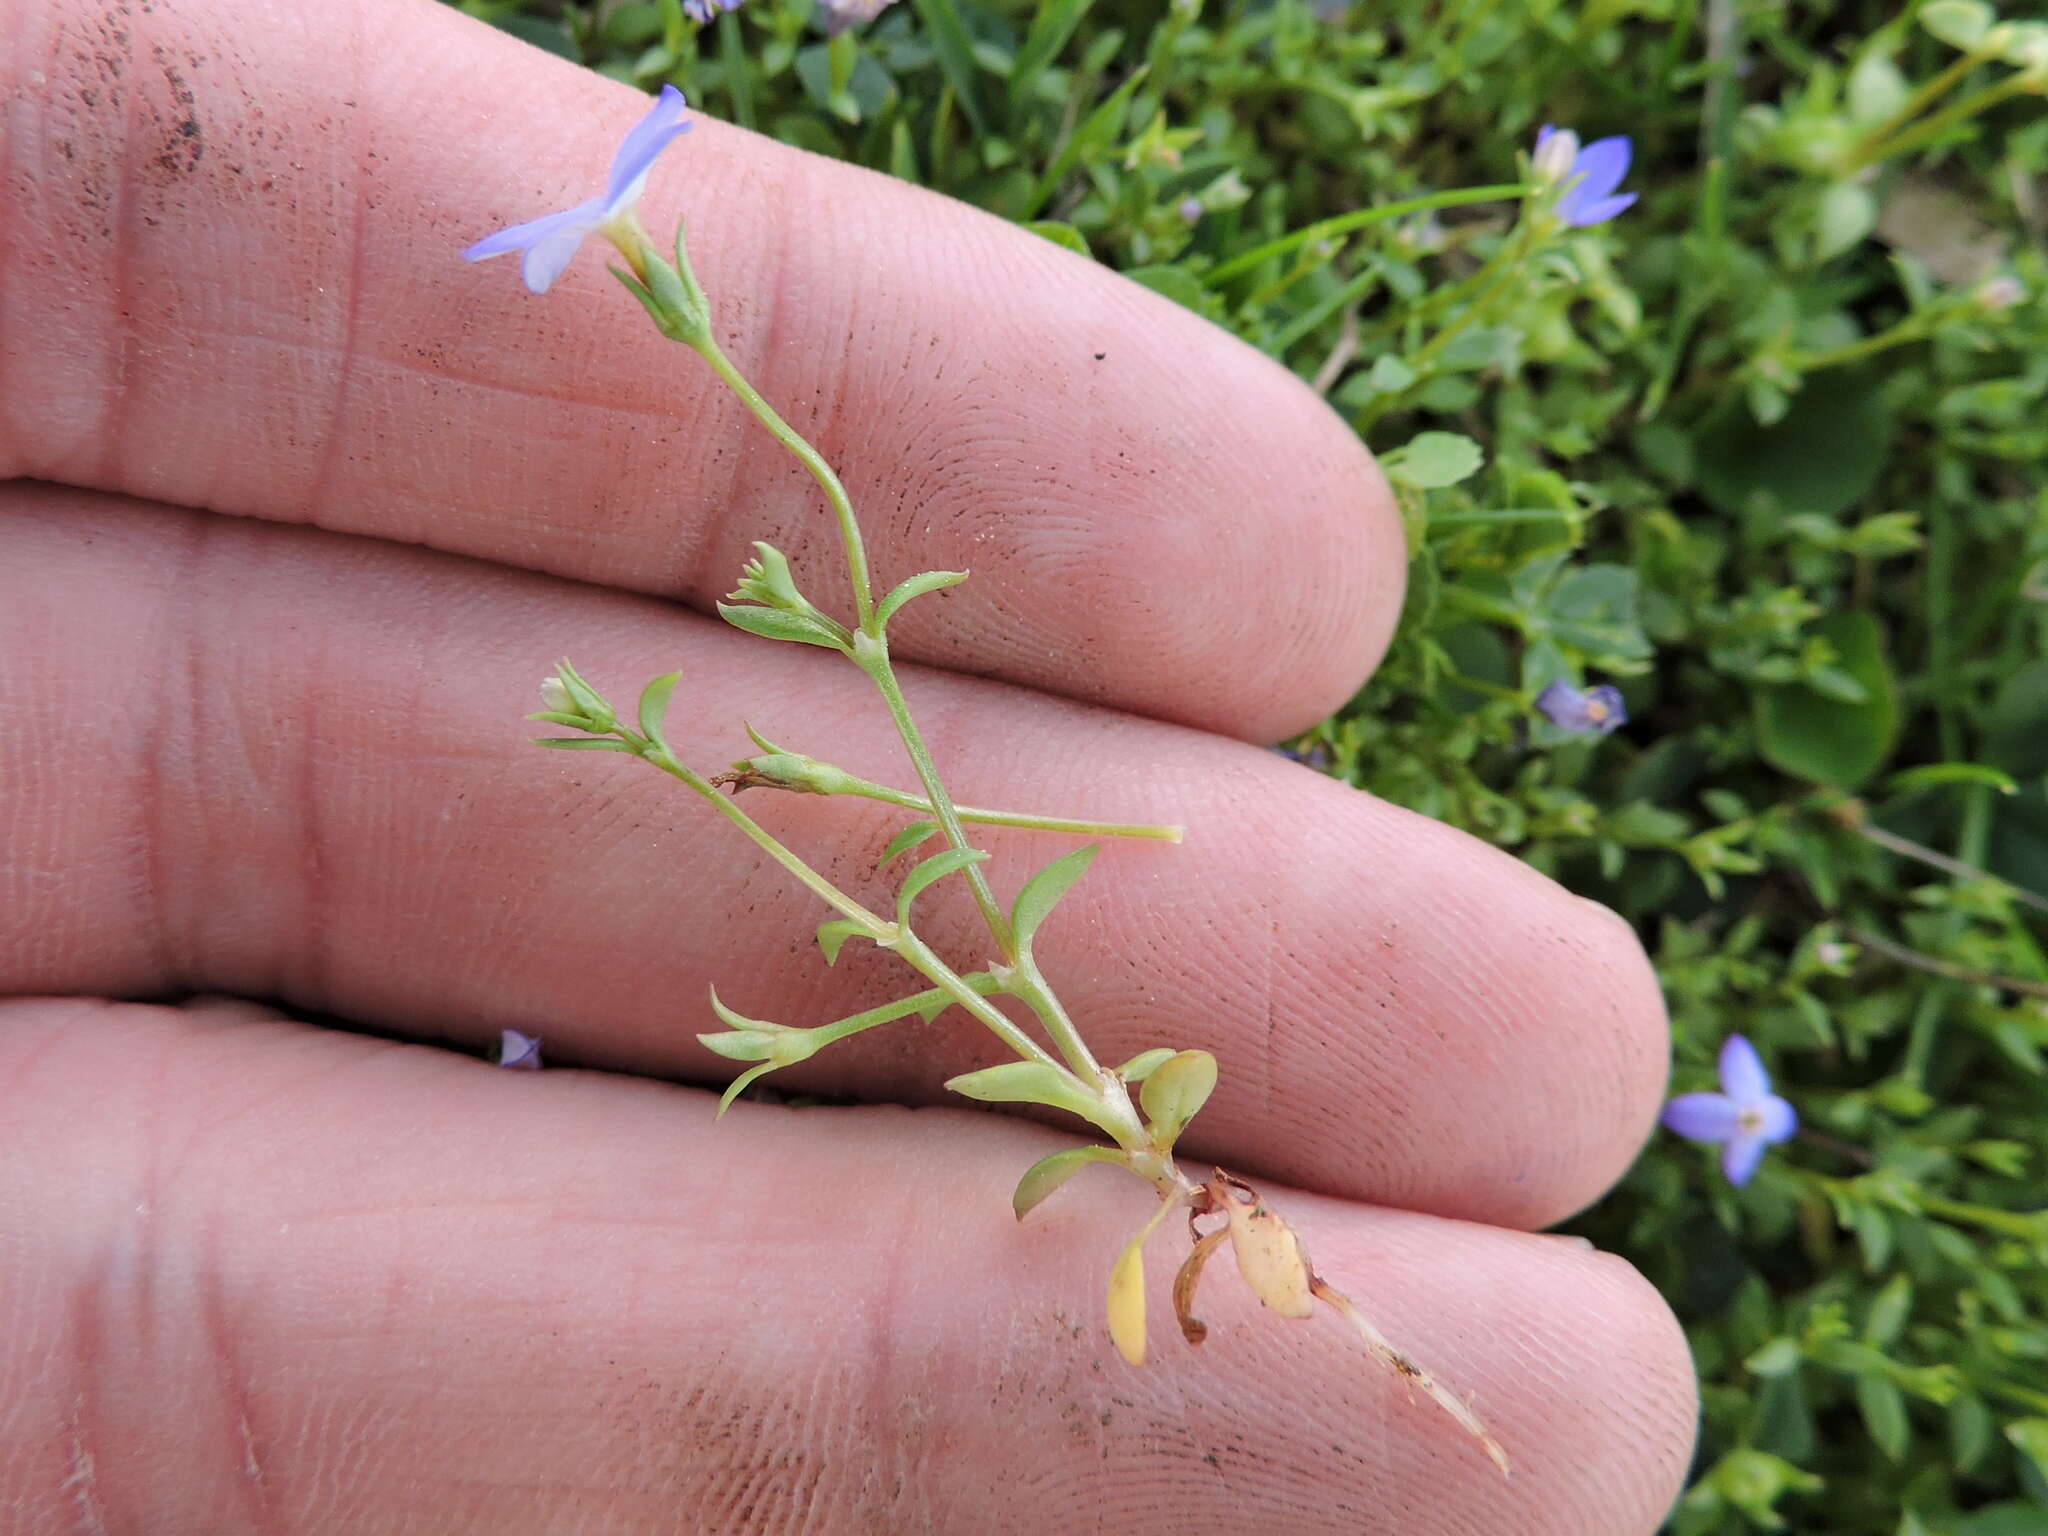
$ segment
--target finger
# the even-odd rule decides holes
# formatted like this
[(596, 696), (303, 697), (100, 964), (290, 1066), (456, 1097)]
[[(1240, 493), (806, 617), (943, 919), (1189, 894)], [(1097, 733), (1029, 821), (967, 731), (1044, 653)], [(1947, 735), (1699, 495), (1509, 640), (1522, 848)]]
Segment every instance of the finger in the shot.
[[(816, 488), (688, 353), (661, 341), (591, 253), (542, 301), (524, 292), (511, 270), (465, 266), (456, 253), (481, 234), (583, 198), (645, 99), (423, 0), (308, 8), (187, 0), (111, 15), (86, 0), (16, 0), (0, 65), (14, 203), (0, 252), (0, 326), (11, 340), (0, 380), (0, 471), (142, 494), (176, 503), (380, 535), (708, 605), (730, 588), (754, 538), (779, 543), (814, 589), (840, 607), (836, 539)], [(944, 611), (908, 615), (904, 654), (1262, 740), (1308, 725), (1346, 698), (1382, 651), (1399, 607), (1406, 555), (1386, 491), (1356, 439), (1293, 377), (1187, 311), (1029, 234), (917, 189), (702, 120), (655, 172), (646, 215), (661, 230), (682, 210), (730, 347), (754, 380), (837, 464), (866, 514), (885, 584), (926, 567), (973, 569), (979, 579)]]
[[(884, 782), (912, 780), (865, 678), (825, 652), (765, 643), (640, 599), (316, 532), (113, 505), (75, 492), (19, 492), (3, 536), (16, 559), (0, 576), (0, 718), (52, 722), (1, 740), (0, 899), (0, 991), (231, 990), (418, 1033), (452, 1027), (478, 1042), (506, 1024), (544, 1035), (566, 1059), (668, 1073), (732, 1075), (697, 1044), (711, 983), (748, 1016), (812, 1025), (924, 987), (891, 956), (857, 943), (828, 971), (810, 942), (827, 909), (675, 783), (625, 758), (533, 750), (520, 719), (549, 656), (571, 649), (626, 711), (641, 680), (682, 668), (670, 731), (679, 753), (710, 771), (751, 750), (737, 722)], [(966, 803), (1188, 826), (1186, 845), (1115, 843), (1054, 916), (1037, 947), (1099, 1056), (1111, 1064), (1159, 1044), (1213, 1049), (1225, 1073), (1189, 1147), (1329, 1192), (1500, 1223), (1545, 1224), (1586, 1203), (1620, 1174), (1650, 1131), (1669, 1051), (1656, 981), (1627, 927), (1494, 849), (1241, 744), (938, 673), (906, 684), (955, 790)], [(787, 1075), (791, 1086), (876, 1099), (939, 1101), (946, 1077), (1000, 1059), (997, 1042), (958, 1012), (925, 1026), (908, 1020), (840, 1044)], [(752, 792), (745, 804), (836, 881), (885, 912), (897, 879), (875, 868), (883, 845), (912, 814), (859, 802)], [(964, 970), (987, 964), (989, 943), (956, 881), (920, 898), (917, 927)], [(1005, 896), (1072, 839), (977, 828)]]
[[(1021, 1226), (1006, 1211), (1008, 1182), (1048, 1138), (966, 1113), (742, 1108), (714, 1127), (706, 1095), (584, 1074), (516, 1075), (428, 1051), (287, 1026), (204, 1022), (155, 1010), (17, 1002), (0, 1007), (0, 1072), (15, 1110), (0, 1124), (0, 1249), (10, 1280), (0, 1388), (0, 1502), (25, 1529), (383, 1531), (673, 1530), (681, 1509), (696, 1530), (862, 1529), (1045, 1533), (1097, 1528), (1156, 1533), (1471, 1532), (1647, 1536), (1674, 1496), (1692, 1435), (1692, 1381), (1683, 1338), (1655, 1294), (1623, 1263), (1571, 1244), (1269, 1191), (1390, 1335), (1471, 1399), (1515, 1461), (1508, 1480), (1438, 1411), (1371, 1364), (1330, 1319), (1291, 1323), (1254, 1308), (1219, 1256), (1199, 1297), (1213, 1335), (1197, 1353), (1156, 1318), (1152, 1363), (1133, 1371), (1111, 1349), (1097, 1314), (1109, 1258), (1146, 1214), (1148, 1195), (1100, 1174)], [(1158, 1240), (1155, 1304), (1183, 1243)]]

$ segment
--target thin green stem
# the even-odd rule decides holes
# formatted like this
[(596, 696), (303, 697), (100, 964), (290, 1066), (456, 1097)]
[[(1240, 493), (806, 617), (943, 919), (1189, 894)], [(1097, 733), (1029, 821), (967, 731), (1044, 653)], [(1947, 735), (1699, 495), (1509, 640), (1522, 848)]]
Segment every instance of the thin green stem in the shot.
[(2035, 82), (2023, 73), (1965, 97), (1913, 126), (1871, 146), (1850, 162), (1851, 171), (1894, 155), (1919, 148), (1937, 138), (1954, 126), (2012, 96), (2036, 89)]
[(1857, 361), (1880, 352), (1922, 339), (1934, 329), (1935, 322), (1927, 317), (1929, 312), (1925, 311), (1907, 318), (1892, 328), (1844, 345), (1812, 352), (1792, 352), (1781, 360), (1787, 369), (1797, 373), (1813, 372)]
[(1267, 261), (1309, 243), (1340, 236), (1371, 225), (1417, 213), (1484, 202), (1518, 199), (1530, 190), (1522, 183), (1513, 183), (1437, 193), (1336, 216), (1299, 229), (1225, 261), (1206, 275), (1205, 282), (1212, 287), (1222, 284)]
[(1851, 147), (1845, 167), (1850, 173), (1881, 157), (1882, 151), (1871, 153), (1874, 148), (1905, 128), (1924, 110), (1978, 65), (1985, 56), (1974, 52), (1965, 52), (1949, 65), (1916, 88), (1896, 111), (1864, 134)]
[[(963, 850), (969, 847), (957, 808), (939, 777), (936, 766), (904, 698), (883, 639), (864, 633), (854, 658), (879, 689), (924, 788), (929, 809), (952, 847)], [(1014, 964), (1016, 956), (1015, 940), (1008, 920), (997, 903), (980, 866), (971, 864), (963, 872), (982, 915), (1006, 962)]]
[(675, 778), (715, 806), (731, 822), (801, 882), (842, 915), (864, 926), (875, 939), (893, 938), (897, 927), (836, 887), (742, 810), (732, 799), (666, 751), (622, 726), (615, 734), (655, 767)]
[[(956, 804), (955, 810), (961, 822), (1035, 829), (1084, 836), (1119, 837), (1181, 842), (1185, 829), (1176, 825), (1124, 824), (991, 810)], [(934, 810), (930, 801), (922, 797), (856, 778), (839, 791), (929, 814)]]
[(1088, 1048), (1070, 1017), (1059, 1002), (1030, 953), (1021, 953), (1010, 984), (1011, 992), (1032, 1007), (1076, 1075), (1094, 1085), (1107, 1103), (1119, 1098), (1128, 1106), (1128, 1089), (1112, 1092), (1113, 1075), (1105, 1073)]
[(713, 369), (778, 441), (806, 467), (826, 494), (838, 522), (847, 557), (858, 626), (865, 630), (871, 625), (874, 613), (871, 577), (864, 542), (846, 490), (833, 469), (802, 435), (792, 428), (739, 371), (708, 333), (697, 348)]
[[(984, 997), (977, 993), (921, 939), (907, 931), (895, 946), (896, 952), (911, 966), (936, 984), (1014, 1051), (1020, 1058), (1042, 1064), (1063, 1072), (1069, 1072), (1055, 1057)], [(1092, 1094), (1100, 1092), (1094, 1083), (1080, 1081), (1079, 1087)]]

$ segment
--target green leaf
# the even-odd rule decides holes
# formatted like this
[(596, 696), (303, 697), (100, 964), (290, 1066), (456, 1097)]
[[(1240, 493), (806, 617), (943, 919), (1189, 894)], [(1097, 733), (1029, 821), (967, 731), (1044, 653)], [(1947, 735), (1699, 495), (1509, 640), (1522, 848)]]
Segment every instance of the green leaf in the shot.
[(880, 862), (885, 866), (907, 852), (917, 847), (939, 832), (940, 828), (936, 821), (922, 820), (910, 824), (895, 836), (885, 849)]
[(1881, 1349), (1888, 1347), (1897, 1336), (1911, 1310), (1914, 1294), (1912, 1282), (1905, 1274), (1894, 1276), (1880, 1291), (1872, 1303), (1863, 1331), (1863, 1341)]
[(1123, 276), (1206, 318), (1217, 319), (1214, 299), (1207, 289), (1183, 267), (1170, 264), (1153, 264), (1126, 269)]
[(1920, 9), (1918, 19), (1925, 30), (1938, 39), (1960, 50), (1968, 51), (1974, 48), (1996, 21), (1996, 11), (1982, 0), (1931, 0)]
[(1013, 102), (1022, 102), (1036, 76), (1062, 49), (1093, 4), (1095, 0), (1041, 0), (1037, 15), (1011, 66), (1009, 75), (1010, 97)]
[(1953, 785), (1988, 786), (2004, 794), (2017, 794), (2019, 786), (2009, 774), (1984, 764), (1956, 762), (1924, 765), (1891, 775), (1885, 782), (1886, 792), (1902, 794), (1935, 787)]
[[(2038, 1471), (2048, 1477), (2048, 1417), (2029, 1417), (2013, 1421), (2005, 1426), (2004, 1432), (2007, 1438), (2018, 1450), (2032, 1461)], [(2048, 1527), (2048, 1512), (2044, 1512), (2043, 1523)]]
[(1033, 875), (1019, 894), (1013, 907), (1012, 924), (1020, 950), (1028, 950), (1037, 929), (1070, 887), (1085, 873), (1099, 850), (1098, 845), (1088, 845), (1057, 859)]
[(867, 936), (867, 930), (862, 924), (850, 919), (840, 919), (825, 922), (817, 929), (817, 940), (828, 966), (836, 963), (836, 958), (848, 939)]
[(779, 609), (718, 603), (718, 612), (725, 621), (746, 632), (767, 638), (809, 644), (844, 651), (850, 646), (850, 637), (843, 628), (829, 621)]
[(1462, 434), (1427, 430), (1385, 457), (1383, 463), (1388, 477), (1419, 489), (1444, 488), (1458, 483), (1477, 473), (1484, 463), (1484, 455), (1478, 443)]
[(1735, 514), (1753, 510), (1772, 515), (1806, 511), (1832, 517), (1860, 502), (1875, 487), (1890, 448), (1892, 425), (1873, 379), (1831, 369), (1812, 376), (1775, 424), (1761, 426), (1736, 402), (1725, 407), (1699, 432), (1697, 468), (1700, 491), (1719, 509)]
[(497, 16), (492, 24), (502, 31), (544, 51), (579, 64), (584, 62), (581, 51), (568, 27), (561, 20), (516, 14)]
[(977, 135), (984, 136), (989, 132), (979, 98), (976, 61), (971, 37), (953, 0), (912, 0), (947, 80)]
[(1023, 1175), (1013, 1195), (1013, 1209), (1019, 1221), (1081, 1168), (1093, 1163), (1124, 1161), (1123, 1154), (1112, 1147), (1089, 1145), (1054, 1153), (1034, 1164)]
[(1876, 197), (1869, 188), (1857, 182), (1840, 181), (1828, 186), (1821, 194), (1816, 208), (1814, 260), (1825, 261), (1844, 252), (1862, 241), (1876, 225), (1878, 213)]
[(680, 671), (657, 678), (648, 684), (639, 699), (638, 715), (642, 733), (666, 753), (673, 756), (663, 733), (664, 720), (671, 697), (680, 679)]
[(1869, 1434), (1888, 1459), (1896, 1463), (1903, 1459), (1910, 1435), (1903, 1394), (1888, 1378), (1876, 1375), (1859, 1375), (1855, 1383), (1855, 1394), (1859, 1410)]
[(1828, 615), (1813, 625), (1813, 632), (1827, 640), (1836, 652), (1842, 669), (1866, 688), (1869, 698), (1857, 705), (1828, 698), (1804, 685), (1764, 686), (1757, 691), (1755, 704), (1760, 753), (1784, 773), (1819, 784), (1846, 789), (1857, 787), (1881, 766), (1893, 748), (1899, 726), (1899, 704), (1878, 621), (1867, 612), (1853, 610)]
[[(1141, 66), (1088, 115), (1069, 137), (1032, 191), (1026, 212), (1037, 213), (1084, 154), (1091, 155), (1105, 150), (1122, 129), (1128, 104), (1148, 72), (1148, 66)], [(916, 0), (919, 5), (934, 4), (939, 0)]]
[(1015, 1061), (958, 1076), (945, 1082), (944, 1087), (965, 1097), (985, 1102), (1041, 1104), (1071, 1112), (1113, 1135), (1116, 1131), (1101, 1104), (1081, 1091), (1070, 1076), (1054, 1066), (1034, 1061)]
[(714, 1118), (721, 1118), (742, 1091), (753, 1082), (774, 1068), (774, 1062), (763, 1062), (741, 1074), (730, 1083), (722, 1095)]
[(1139, 1083), (1160, 1065), (1178, 1053), (1172, 1048), (1161, 1047), (1146, 1051), (1134, 1057), (1117, 1069), (1117, 1075), (1128, 1083)]
[(1151, 1071), (1142, 1081), (1141, 1104), (1152, 1126), (1154, 1145), (1162, 1150), (1170, 1149), (1187, 1123), (1200, 1111), (1214, 1090), (1218, 1075), (1216, 1058), (1206, 1050), (1183, 1050)]
[(967, 580), (969, 572), (961, 571), (934, 571), (916, 574), (895, 587), (883, 600), (876, 611), (877, 623), (886, 624), (909, 600), (926, 593), (957, 585)]
[(899, 924), (909, 927), (909, 913), (912, 902), (935, 882), (950, 874), (987, 859), (989, 855), (983, 850), (950, 848), (919, 863), (906, 878), (898, 894), (897, 910)]
[(1035, 220), (1024, 223), (1021, 227), (1077, 254), (1092, 260), (1093, 254), (1083, 234), (1071, 224), (1053, 220)]
[(634, 753), (635, 749), (626, 743), (609, 737), (576, 737), (572, 738), (534, 738), (532, 744), (563, 750), (608, 751)]

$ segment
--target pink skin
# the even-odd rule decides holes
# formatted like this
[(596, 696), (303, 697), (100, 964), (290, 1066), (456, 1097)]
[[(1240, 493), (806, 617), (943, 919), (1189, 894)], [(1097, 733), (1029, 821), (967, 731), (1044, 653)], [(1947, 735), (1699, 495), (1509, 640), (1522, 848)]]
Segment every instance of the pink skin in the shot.
[[(793, 1112), (743, 1104), (714, 1128), (704, 1092), (562, 1067), (706, 1078), (733, 1070), (693, 1044), (710, 979), (747, 1013), (813, 1023), (894, 993), (902, 978), (871, 952), (819, 967), (808, 933), (823, 914), (665, 783), (625, 762), (521, 751), (517, 715), (560, 650), (617, 693), (679, 665), (678, 746), (710, 766), (746, 750), (737, 719), (883, 779), (904, 777), (899, 755), (823, 658), (744, 639), (684, 611), (726, 591), (752, 537), (779, 539), (816, 590), (837, 580), (826, 522), (798, 474), (582, 258), (544, 300), (454, 254), (481, 233), (574, 199), (645, 104), (430, 4), (277, 9), (195, 0), (106, 17), (82, 0), (11, 0), (0, 13), (10, 219), (0, 222), (0, 470), (156, 499), (0, 488), (0, 711), (1, 880), (0, 1021), (1, 1525), (213, 1531), (464, 1531), (669, 1530), (683, 1507), (712, 1529), (1072, 1531), (1114, 1505), (1119, 1532), (1649, 1532), (1685, 1468), (1694, 1406), (1684, 1343), (1656, 1297), (1619, 1262), (1520, 1232), (1594, 1199), (1637, 1150), (1661, 1101), (1667, 1040), (1653, 976), (1625, 928), (1495, 851), (1245, 746), (1308, 721), (1352, 689), (1385, 644), (1400, 596), (1400, 532), (1370, 461), (1291, 379), (1177, 309), (977, 213), (702, 122), (655, 172), (645, 214), (657, 230), (680, 208), (741, 364), (842, 464), (891, 579), (923, 565), (972, 567), (976, 580), (911, 610), (909, 690), (965, 799), (1189, 823), (1185, 847), (1112, 846), (1046, 932), (1047, 961), (1105, 1057), (1161, 1042), (1216, 1050), (1225, 1079), (1187, 1146), (1271, 1184), (1323, 1270), (1484, 1415), (1518, 1464), (1513, 1482), (1325, 1323), (1254, 1317), (1218, 1259), (1200, 1309), (1216, 1329), (1198, 1356), (1172, 1339), (1163, 1299), (1176, 1245), (1154, 1250), (1155, 1362), (1137, 1374), (1118, 1362), (1098, 1319), (1103, 1272), (1146, 1205), (1137, 1185), (1091, 1171), (1020, 1228), (1005, 1195), (1029, 1159), (1078, 1137), (966, 1110)], [(919, 1104), (994, 1048), (957, 1017), (881, 1030), (788, 1074), (789, 1085)], [(104, 1008), (34, 994), (146, 994), (233, 991), (478, 1050), (508, 1026), (546, 1035), (549, 1070), (534, 1075), (281, 1022), (244, 1003)], [(755, 793), (749, 803), (807, 850), (857, 829), (831, 873), (864, 891), (895, 816)], [(990, 834), (1010, 887), (1064, 841)], [(973, 964), (968, 911), (931, 901), (941, 947)]]

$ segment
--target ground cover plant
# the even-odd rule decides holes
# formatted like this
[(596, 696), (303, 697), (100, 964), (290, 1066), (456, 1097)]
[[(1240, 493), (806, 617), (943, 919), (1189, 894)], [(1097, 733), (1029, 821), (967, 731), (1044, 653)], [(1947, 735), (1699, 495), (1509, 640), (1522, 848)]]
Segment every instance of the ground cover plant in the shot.
[[(676, 84), (703, 110), (968, 200), (1121, 270), (1280, 359), (1325, 395), (1380, 456), (1407, 516), (1409, 603), (1389, 662), (1347, 708), (1289, 749), (1320, 770), (1487, 838), (1631, 919), (1656, 957), (1673, 1018), (1676, 1091), (1776, 1092), (1801, 1120), (1790, 1139), (1720, 1152), (1660, 1133), (1621, 1186), (1572, 1225), (1649, 1273), (1687, 1324), (1705, 1391), (1698, 1464), (1670, 1528), (2008, 1536), (2048, 1529), (2048, 752), (2048, 269), (2048, 26), (1964, 0), (1909, 6), (1650, 0), (1578, 7), (1460, 0), (1411, 7), (910, 0), (871, 16), (761, 0), (696, 16), (686, 4), (467, 0), (462, 8), (644, 89)], [(1584, 175), (1561, 229), (1516, 218), (1525, 177)], [(1741, 1035), (1768, 1065), (1768, 1084), (1727, 1073), (1724, 1042)], [(1625, 178), (1597, 140), (1632, 139)]]

